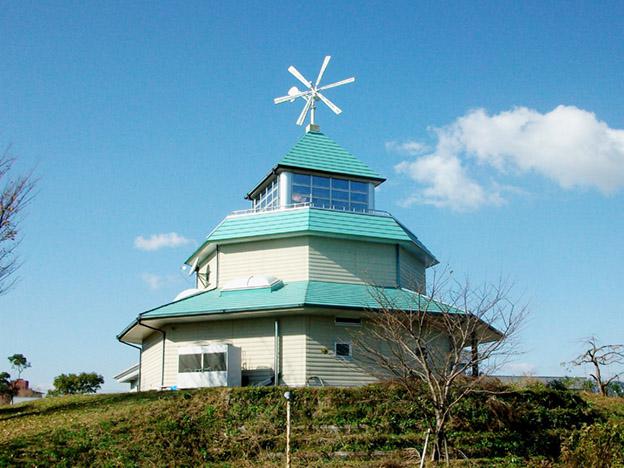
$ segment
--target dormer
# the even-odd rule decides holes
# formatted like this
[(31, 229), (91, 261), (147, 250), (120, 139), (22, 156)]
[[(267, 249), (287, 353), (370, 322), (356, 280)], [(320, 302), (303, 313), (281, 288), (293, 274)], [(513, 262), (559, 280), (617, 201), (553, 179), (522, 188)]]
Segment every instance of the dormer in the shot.
[(321, 132), (319, 126), (309, 125), (306, 133), (259, 184), (247, 194), (246, 198), (252, 202), (252, 208), (259, 211), (305, 205), (344, 211), (364, 212), (375, 209), (374, 188), (385, 180), (372, 170), (365, 164)]

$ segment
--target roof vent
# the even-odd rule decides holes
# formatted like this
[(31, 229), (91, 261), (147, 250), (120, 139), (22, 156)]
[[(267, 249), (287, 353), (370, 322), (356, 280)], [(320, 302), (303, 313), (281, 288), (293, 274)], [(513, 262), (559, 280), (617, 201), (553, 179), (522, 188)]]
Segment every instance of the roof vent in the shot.
[(239, 277), (228, 282), (223, 286), (222, 291), (231, 291), (257, 289), (269, 289), (272, 291), (279, 289), (284, 286), (282, 280), (270, 275), (249, 275), (251, 276)]

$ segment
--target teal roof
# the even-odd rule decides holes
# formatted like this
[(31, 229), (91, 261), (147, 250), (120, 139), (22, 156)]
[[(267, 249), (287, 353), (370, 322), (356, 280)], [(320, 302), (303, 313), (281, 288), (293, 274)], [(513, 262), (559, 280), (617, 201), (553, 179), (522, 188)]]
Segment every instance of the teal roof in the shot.
[(138, 320), (143, 320), (218, 314), (251, 311), (260, 311), (297, 308), (306, 306), (311, 307), (345, 308), (363, 310), (380, 309), (380, 303), (384, 306), (404, 310), (425, 310), (429, 312), (446, 312), (461, 313), (458, 309), (431, 300), (415, 292), (406, 289), (377, 287), (361, 284), (323, 282), (317, 281), (298, 281), (284, 284), (281, 288), (273, 290), (270, 288), (226, 291), (215, 289), (167, 304), (140, 314), (139, 318), (124, 330), (118, 337), (122, 338), (125, 333), (138, 324)]
[[(287, 283), (279, 289), (268, 288), (231, 291), (216, 289), (204, 292), (142, 313), (116, 337), (122, 341), (126, 334), (140, 325), (142, 321), (244, 312), (257, 312), (306, 307), (337, 309), (368, 310), (372, 311), (382, 309), (424, 311), (431, 313), (444, 313), (463, 314), (467, 312), (451, 305), (436, 301), (410, 290), (398, 288), (378, 287), (361, 284), (324, 282), (316, 281), (299, 281)], [(502, 336), (500, 332), (484, 322), (485, 328), (490, 330), (494, 336)]]
[(368, 167), (367, 165), (322, 133), (309, 132), (304, 135), (286, 155), (278, 162), (278, 166), (284, 166), (361, 177), (381, 181), (386, 180), (377, 173)]
[(418, 240), (416, 236), (389, 214), (371, 214), (331, 210), (309, 207), (279, 210), (249, 214), (228, 216), (211, 232), (202, 246), (193, 253), (187, 262), (197, 253), (201, 251), (207, 244), (212, 243), (257, 237), (286, 235), (297, 233), (304, 233), (336, 237), (352, 238), (364, 240), (376, 240), (380, 242), (403, 243), (416, 245), (422, 254), (428, 258), (428, 264), (434, 264), (438, 262), (430, 251)]

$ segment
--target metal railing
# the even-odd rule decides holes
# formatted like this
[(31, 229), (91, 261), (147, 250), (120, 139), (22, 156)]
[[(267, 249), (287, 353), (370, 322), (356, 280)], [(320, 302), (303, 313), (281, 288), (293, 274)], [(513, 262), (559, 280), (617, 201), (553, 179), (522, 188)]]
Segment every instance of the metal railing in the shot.
[(273, 212), (280, 211), (294, 210), (304, 208), (312, 208), (320, 210), (340, 212), (344, 212), (388, 217), (392, 217), (392, 215), (386, 211), (382, 210), (374, 210), (370, 209), (362, 210), (357, 210), (341, 209), (324, 206), (317, 206), (312, 202), (305, 202), (303, 203), (290, 204), (282, 206), (259, 208), (254, 208), (243, 210), (237, 210), (230, 212), (229, 217)]

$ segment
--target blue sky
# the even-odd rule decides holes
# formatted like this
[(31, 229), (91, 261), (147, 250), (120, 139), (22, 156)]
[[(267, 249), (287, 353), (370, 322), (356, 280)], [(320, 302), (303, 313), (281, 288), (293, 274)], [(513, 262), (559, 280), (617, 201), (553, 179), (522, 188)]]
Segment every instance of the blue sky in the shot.
[[(107, 391), (119, 389), (111, 377), (138, 359), (135, 351), (118, 343), (114, 336), (140, 312), (170, 300), (190, 283), (178, 270), (186, 256), (229, 211), (247, 207), (242, 197), (303, 134), (295, 124), (300, 105), (273, 105), (272, 100), (297, 84), (285, 69), (292, 64), (312, 78), (326, 54), (333, 55), (324, 82), (356, 75), (357, 83), (326, 92), (345, 112), (338, 117), (321, 107), (317, 117), (323, 131), (388, 178), (377, 195), (377, 207), (391, 211), (420, 237), (441, 261), (476, 283), (508, 275), (533, 311), (521, 337), (525, 353), (512, 370), (561, 375), (560, 362), (573, 358), (581, 338), (595, 333), (603, 342), (624, 342), (623, 278), (624, 186), (624, 9), (621, 3), (529, 2), (396, 2), (232, 3), (186, 2), (153, 4), (146, 2), (21, 2), (4, 4), (0, 16), (0, 145), (11, 145), (20, 171), (34, 168), (39, 179), (37, 194), (24, 221), (19, 284), (0, 300), (0, 356), (24, 352), (34, 365), (25, 375), (34, 385), (47, 386), (59, 372), (97, 371), (105, 375)], [(179, 246), (146, 251), (135, 247), (136, 238), (176, 232)]]

